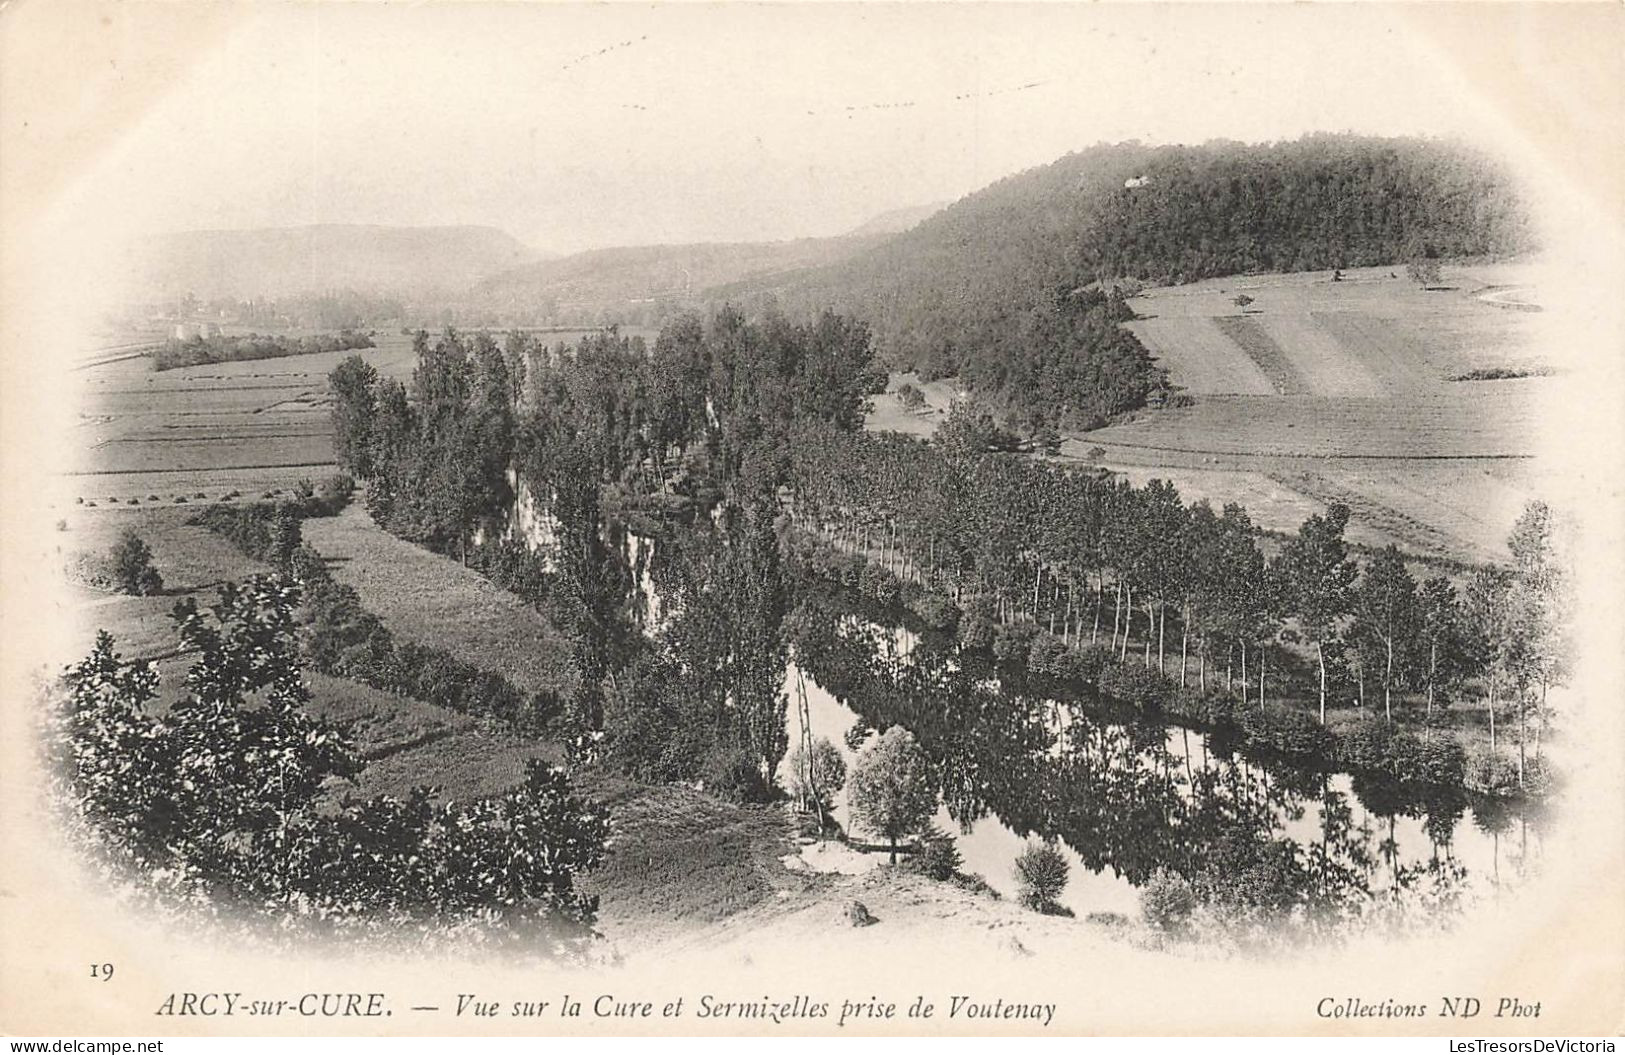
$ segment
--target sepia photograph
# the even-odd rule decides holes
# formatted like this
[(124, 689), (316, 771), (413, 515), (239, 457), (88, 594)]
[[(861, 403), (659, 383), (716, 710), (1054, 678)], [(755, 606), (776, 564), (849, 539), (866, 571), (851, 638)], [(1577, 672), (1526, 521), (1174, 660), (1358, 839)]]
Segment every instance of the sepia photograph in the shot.
[(0, 1031), (11, 1037), (654, 1035), (1616, 1037), (1625, 1023), (1625, 691), (1621, 679), (1625, 11), (1616, 4), (240, 3), (15, 0), (0, 7), (0, 388), (4, 719), (0, 746)]

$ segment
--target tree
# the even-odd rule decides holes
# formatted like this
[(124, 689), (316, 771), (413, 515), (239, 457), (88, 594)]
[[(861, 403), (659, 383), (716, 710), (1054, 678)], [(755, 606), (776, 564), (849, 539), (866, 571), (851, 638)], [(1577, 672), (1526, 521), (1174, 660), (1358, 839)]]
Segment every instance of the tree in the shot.
[(1026, 907), (1048, 914), (1058, 914), (1063, 911), (1059, 903), (1059, 898), (1067, 883), (1070, 865), (1064, 854), (1053, 841), (1029, 841), (1015, 860), (1015, 872), (1019, 887), (1019, 899)]
[(1407, 263), (1406, 271), (1409, 278), (1425, 289), (1437, 286), (1441, 283), (1442, 279), (1440, 267), (1437, 261), (1433, 259), (1423, 257), (1414, 259)]
[(1314, 643), (1319, 671), (1319, 703), (1321, 724), (1325, 724), (1327, 669), (1324, 644), (1337, 635), (1341, 623), (1348, 613), (1350, 595), (1358, 570), (1348, 558), (1344, 533), (1349, 517), (1348, 507), (1333, 503), (1324, 515), (1314, 515), (1305, 520), (1296, 536), (1286, 543), (1274, 566), (1285, 593), (1290, 612), (1296, 616), (1305, 636)]
[(1469, 649), (1482, 673), (1486, 690), (1491, 752), (1497, 744), (1496, 707), (1497, 691), (1506, 680), (1508, 671), (1517, 665), (1518, 645), (1512, 629), (1514, 624), (1511, 611), (1512, 577), (1506, 568), (1496, 566), (1484, 566), (1467, 581), (1465, 610)]
[(155, 595), (162, 591), (162, 576), (151, 564), (152, 552), (149, 546), (133, 529), (124, 528), (110, 555), (110, 572), (116, 589), (123, 593), (135, 595)]
[(825, 737), (814, 742), (810, 753), (802, 744), (790, 755), (791, 791), (803, 805), (821, 804), (826, 805), (840, 792), (847, 778), (847, 769), (844, 758), (838, 748)]
[[(1385, 717), (1392, 722), (1392, 689), (1397, 673), (1402, 674), (1405, 661), (1404, 646), (1418, 637), (1420, 617), (1415, 581), (1410, 575), (1396, 546), (1391, 544), (1367, 565), (1353, 593), (1356, 620), (1355, 637), (1370, 637), (1380, 647), (1382, 656)], [(1396, 649), (1398, 653), (1401, 670), (1396, 673)]]
[(1256, 301), (1250, 295), (1243, 293), (1232, 298), (1232, 302), (1239, 308), (1244, 309)]
[(851, 774), (848, 801), (853, 816), (860, 824), (888, 840), (891, 860), (895, 864), (898, 839), (921, 831), (935, 811), (937, 800), (936, 783), (927, 758), (911, 733), (899, 726), (892, 726), (858, 756)]
[(372, 928), (405, 925), (449, 934), (472, 924), (566, 952), (589, 937), (597, 900), (574, 890), (574, 877), (600, 862), (608, 829), (603, 818), (574, 797), (563, 771), (533, 761), (522, 783), (499, 796), (467, 803), (434, 804), (429, 788), (416, 788), (403, 799), (384, 796), (360, 801), (326, 795), (327, 782), (352, 778), (362, 769), (352, 744), (336, 726), (309, 713), (310, 692), (301, 678), (295, 617), (300, 592), (284, 579), (256, 577), (222, 589), (219, 602), (203, 612), (190, 598), (174, 612), (182, 645), (198, 655), (186, 677), (186, 696), (160, 713), (148, 708), (160, 685), (154, 668), (123, 662), (105, 631), (88, 658), (70, 669), (45, 742), (57, 765), (52, 790), (77, 818), (73, 833), (122, 884), (186, 910), (199, 905), (258, 917), (277, 930)]
[(372, 435), (376, 411), (375, 389), (378, 376), (375, 369), (358, 355), (352, 355), (339, 364), (329, 375), (329, 388), (333, 396), (334, 454), (339, 465), (363, 480), (373, 476)]
[(1570, 620), (1572, 574), (1558, 536), (1558, 524), (1550, 508), (1543, 502), (1530, 502), (1517, 520), (1507, 542), (1514, 562), (1507, 600), (1509, 629), (1516, 642), (1514, 684), (1518, 691), (1519, 747), (1519, 778), (1522, 785), (1527, 765), (1526, 750), (1528, 697), (1538, 683), (1540, 696), (1537, 731), (1544, 725), (1548, 685), (1565, 677), (1569, 663), (1568, 625)]
[(1420, 645), (1426, 654), (1421, 658), (1427, 695), (1427, 714), (1431, 717), (1436, 698), (1443, 696), (1446, 700), (1465, 674), (1465, 613), (1451, 581), (1443, 575), (1431, 577), (1423, 583), (1418, 600), (1420, 611)]

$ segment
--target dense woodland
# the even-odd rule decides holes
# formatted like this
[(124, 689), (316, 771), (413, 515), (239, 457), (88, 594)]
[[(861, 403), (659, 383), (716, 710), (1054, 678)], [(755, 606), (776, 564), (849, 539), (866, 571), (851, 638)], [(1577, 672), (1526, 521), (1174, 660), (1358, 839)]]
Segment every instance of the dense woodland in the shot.
[[(502, 349), (484, 335), (420, 338), (421, 365), (411, 388), (376, 379), (358, 358), (334, 372), (340, 457), (368, 483), (368, 508), (390, 530), (475, 565), (545, 610), (574, 640), (580, 696), (568, 709), (571, 734), (600, 744), (640, 777), (670, 779), (729, 769), (731, 783), (758, 796), (784, 751), (781, 680), (796, 577), (810, 567), (802, 544), (814, 539), (892, 585), (863, 587), (895, 598), (901, 589), (927, 621), (956, 631), (962, 647), (1025, 655), (1040, 635), (1048, 647), (1090, 653), (1104, 692), (1132, 663), (1174, 689), (1239, 699), (1265, 713), (1304, 699), (1319, 726), (1340, 710), (1428, 727), (1449, 723), (1449, 704), (1470, 697), (1487, 703), (1492, 749), (1515, 743), (1514, 770), (1480, 782), (1524, 784), (1535, 771), (1548, 687), (1566, 676), (1567, 581), (1556, 524), (1544, 506), (1531, 506), (1513, 532), (1510, 565), (1420, 580), (1396, 548), (1358, 561), (1343, 538), (1349, 511), (1335, 505), (1281, 543), (1259, 537), (1243, 507), (1188, 504), (1162, 480), (1138, 489), (1097, 470), (1008, 453), (990, 416), (961, 404), (931, 443), (860, 430), (862, 400), (879, 385), (864, 329), (828, 313), (813, 327), (731, 313), (672, 324), (651, 347), (608, 333), (547, 351), (518, 334)], [(633, 581), (652, 576), (661, 613), (653, 619)], [(1461, 759), (1440, 770), (1397, 775), (1460, 780)], [(1333, 758), (1332, 742), (1310, 736), (1309, 745)]]

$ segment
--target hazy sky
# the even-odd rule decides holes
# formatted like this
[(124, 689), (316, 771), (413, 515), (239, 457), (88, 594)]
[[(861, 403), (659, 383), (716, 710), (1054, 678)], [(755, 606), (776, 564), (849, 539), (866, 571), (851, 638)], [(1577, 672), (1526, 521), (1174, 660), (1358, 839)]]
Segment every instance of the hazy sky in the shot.
[[(870, 5), (594, 7), (452, 5), (289, 6), (260, 11), (199, 47), (72, 186), (75, 213), (153, 230), (322, 223), (491, 224), (553, 252), (628, 243), (771, 239), (842, 232), (887, 209), (956, 198), (993, 180), (1100, 141), (1195, 142), (1212, 138), (1277, 139), (1316, 129), (1481, 135), (1481, 118), (1459, 92), (1451, 65), (1386, 11), (1353, 6), (1007, 6)], [(127, 61), (137, 68), (145, 55), (131, 37)]]

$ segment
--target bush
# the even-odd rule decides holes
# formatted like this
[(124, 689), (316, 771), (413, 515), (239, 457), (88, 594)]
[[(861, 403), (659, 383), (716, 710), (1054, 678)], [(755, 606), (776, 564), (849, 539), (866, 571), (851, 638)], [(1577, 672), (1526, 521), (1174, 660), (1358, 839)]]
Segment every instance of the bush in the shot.
[(1253, 748), (1268, 750), (1283, 754), (1312, 756), (1319, 758), (1329, 757), (1334, 739), (1312, 716), (1299, 711), (1262, 711), (1247, 708), (1239, 713), (1239, 724), (1247, 744)]
[(1112, 699), (1132, 706), (1143, 711), (1159, 711), (1169, 691), (1169, 683), (1160, 673), (1139, 663), (1114, 662), (1107, 664), (1100, 672), (1098, 682), (1101, 693)]
[(162, 591), (163, 585), (161, 575), (151, 564), (152, 553), (149, 546), (131, 529), (125, 528), (111, 552), (109, 573), (115, 589), (122, 593), (134, 595), (156, 595)]
[(992, 648), (995, 658), (1002, 664), (1014, 662), (1023, 662), (1027, 659), (1033, 642), (1037, 634), (1036, 628), (1029, 624), (1018, 623), (1001, 627), (996, 630), (992, 644)]
[(976, 598), (963, 610), (957, 626), (957, 639), (961, 648), (974, 651), (986, 650), (992, 648), (997, 632), (997, 624), (994, 618), (991, 603), (982, 598)]
[(959, 620), (959, 610), (949, 597), (930, 591), (921, 591), (916, 595), (909, 597), (907, 607), (929, 627), (936, 630), (951, 630)]
[(906, 868), (938, 881), (950, 881), (956, 878), (963, 862), (952, 837), (932, 827), (920, 836), (918, 851), (906, 863)]
[(1406, 268), (1407, 276), (1413, 281), (1425, 288), (1430, 288), (1438, 286), (1442, 280), (1442, 273), (1437, 260), (1426, 258), (1416, 258), (1407, 263)]
[(1517, 787), (1517, 768), (1514, 760), (1486, 747), (1475, 748), (1465, 761), (1464, 785), (1471, 790), (1490, 795), (1506, 794)]
[[(1459, 743), (1449, 737), (1437, 736), (1427, 741), (1378, 719), (1368, 719), (1345, 730), (1335, 743), (1333, 757), (1349, 767), (1372, 770), (1403, 780), (1422, 781), (1447, 785), (1461, 783), (1468, 771), (1468, 760)], [(1489, 771), (1479, 773), (1480, 777), (1494, 776)]]
[(864, 596), (884, 605), (890, 605), (896, 602), (898, 594), (898, 585), (896, 580), (887, 570), (876, 564), (865, 564), (859, 574), (858, 578), (860, 591)]
[[(329, 476), (315, 488), (313, 495), (322, 512), (314, 515), (335, 515), (349, 504), (355, 489), (354, 479), (347, 473), (340, 472)], [(303, 481), (302, 484), (308, 485), (308, 481)], [(305, 495), (307, 499), (313, 496)]]
[(1059, 899), (1068, 881), (1070, 867), (1065, 855), (1052, 841), (1029, 841), (1015, 860), (1015, 875), (1018, 882), (1020, 903), (1026, 907), (1048, 914), (1064, 914)]
[(294, 552), (289, 564), (290, 571), (295, 581), (306, 587), (319, 583), (331, 582), (331, 578), (324, 561), (318, 552), (307, 543), (301, 542)]
[(702, 768), (702, 780), (707, 790), (732, 801), (746, 803), (764, 803), (772, 800), (773, 790), (754, 755), (742, 747), (734, 745), (717, 745), (708, 756)]
[(1094, 675), (1098, 673), (1098, 668), (1091, 669), (1079, 652), (1072, 649), (1060, 638), (1050, 634), (1038, 634), (1034, 639), (1028, 653), (1027, 666), (1032, 673), (1051, 677), (1069, 682), (1092, 681)]
[(1176, 932), (1184, 928), (1196, 906), (1195, 893), (1190, 883), (1183, 877), (1159, 867), (1139, 891), (1140, 914), (1146, 924), (1156, 930), (1164, 932)]

